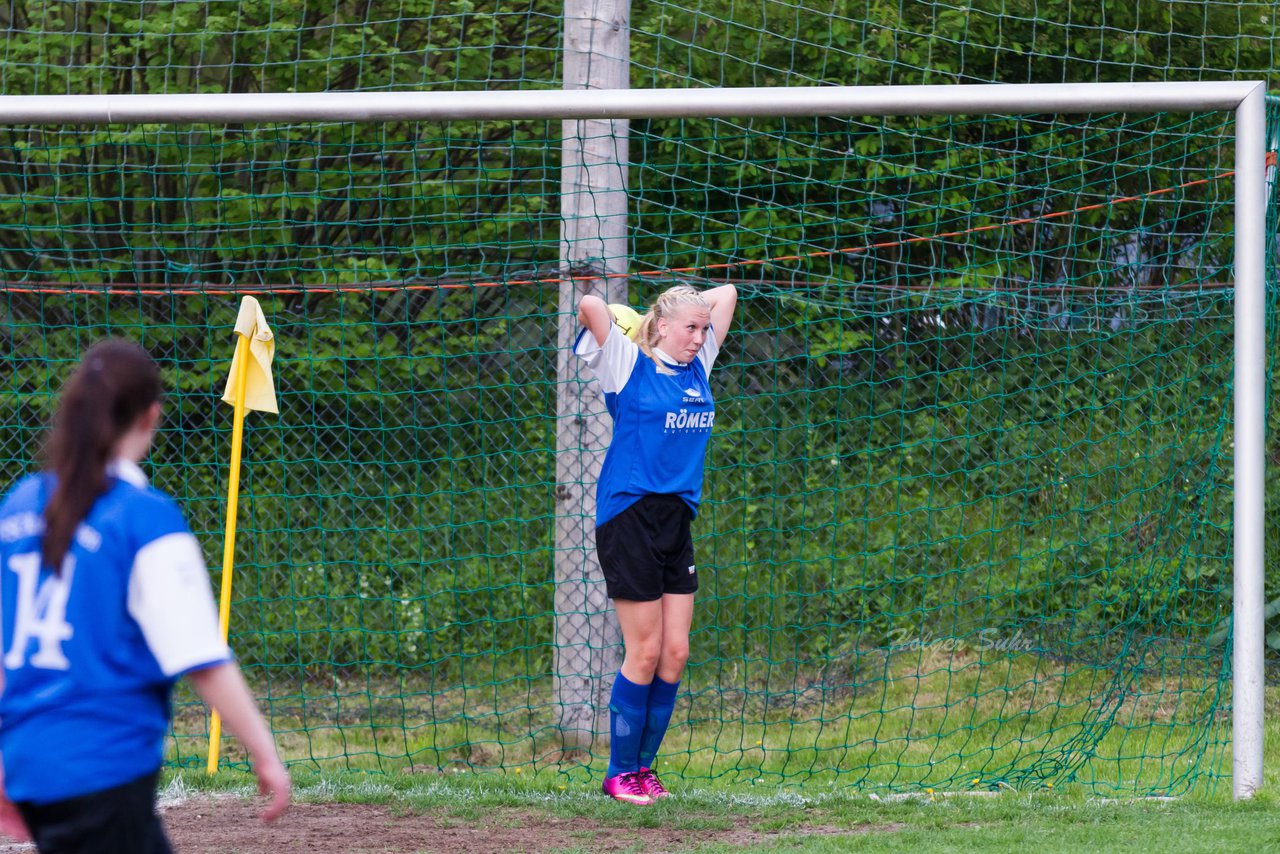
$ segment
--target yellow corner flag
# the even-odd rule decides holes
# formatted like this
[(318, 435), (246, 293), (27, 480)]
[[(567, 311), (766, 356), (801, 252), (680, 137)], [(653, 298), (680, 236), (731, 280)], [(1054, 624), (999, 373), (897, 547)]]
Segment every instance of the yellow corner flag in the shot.
[[(222, 401), (234, 406), (241, 386), (244, 390), (244, 408), (279, 414), (274, 391), (271, 368), (275, 350), (274, 336), (268, 325), (266, 318), (257, 300), (251, 296), (245, 296), (241, 303), (235, 326), (235, 333), (247, 342), (247, 348), (237, 344)], [(247, 364), (242, 364), (247, 357)]]
[[(271, 366), (275, 350), (274, 337), (257, 300), (249, 295), (242, 299), (235, 326), (235, 332), (238, 337), (229, 375), (222, 400), (234, 406), (227, 512), (222, 569), (222, 580), (219, 607), (219, 629), (224, 642), (228, 639), (240, 467), (245, 409), (278, 413), (272, 378)], [(214, 709), (211, 722), (207, 768), (209, 774), (217, 773), (222, 719)]]

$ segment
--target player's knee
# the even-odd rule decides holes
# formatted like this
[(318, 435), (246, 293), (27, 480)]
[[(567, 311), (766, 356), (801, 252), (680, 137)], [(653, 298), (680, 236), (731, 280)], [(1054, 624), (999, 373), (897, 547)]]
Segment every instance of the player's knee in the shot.
[(690, 654), (689, 644), (687, 640), (665, 643), (662, 649), (659, 665), (662, 672), (679, 672), (683, 670), (688, 661)]
[(649, 643), (630, 644), (626, 650), (626, 658), (632, 672), (642, 673), (652, 675), (656, 670), (660, 660), (661, 648), (657, 642)]

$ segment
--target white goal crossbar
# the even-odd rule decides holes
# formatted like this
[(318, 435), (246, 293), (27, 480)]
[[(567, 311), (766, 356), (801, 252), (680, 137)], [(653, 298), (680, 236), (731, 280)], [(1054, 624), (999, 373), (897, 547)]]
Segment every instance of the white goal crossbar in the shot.
[(667, 90), (578, 90), (249, 94), (0, 96), (0, 122), (7, 124), (83, 124), (445, 121), (458, 120), (594, 120), (715, 117), (872, 116), (1232, 111), (1235, 115), (1234, 375), (1233, 662), (1233, 794), (1240, 799), (1252, 797), (1263, 781), (1264, 596), (1265, 202), (1265, 83), (1250, 81), (1209, 82), (689, 89)]

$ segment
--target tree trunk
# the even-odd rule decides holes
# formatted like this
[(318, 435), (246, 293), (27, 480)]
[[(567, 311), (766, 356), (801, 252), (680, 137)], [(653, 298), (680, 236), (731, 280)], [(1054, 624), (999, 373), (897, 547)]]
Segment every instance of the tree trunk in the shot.
[[(577, 333), (576, 307), (583, 294), (597, 294), (609, 302), (627, 303), (628, 242), (627, 237), (627, 153), (629, 122), (624, 121), (567, 121), (563, 123), (561, 204), (561, 269), (557, 369), (557, 428), (555, 566), (556, 651), (554, 688), (560, 728), (566, 748), (589, 747), (608, 732), (608, 699), (613, 675), (621, 661), (621, 635), (607, 597), (595, 550), (595, 486), (611, 435), (611, 425), (599, 386), (571, 350)], [(564, 89), (616, 89), (629, 88), (629, 0), (566, 0), (564, 31)]]

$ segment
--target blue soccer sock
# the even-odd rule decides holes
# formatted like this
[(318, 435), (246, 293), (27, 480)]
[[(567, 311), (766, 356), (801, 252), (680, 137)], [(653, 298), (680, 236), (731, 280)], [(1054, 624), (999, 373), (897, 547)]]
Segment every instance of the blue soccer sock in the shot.
[(650, 684), (638, 685), (630, 681), (619, 671), (614, 682), (609, 706), (611, 734), (609, 766), (605, 776), (610, 777), (639, 770), (638, 758), (641, 739), (646, 723), (646, 716), (651, 688)]
[(668, 728), (673, 714), (679, 682), (669, 683), (655, 676), (649, 691), (647, 711), (643, 733), (640, 742), (638, 760), (640, 768), (651, 767)]

